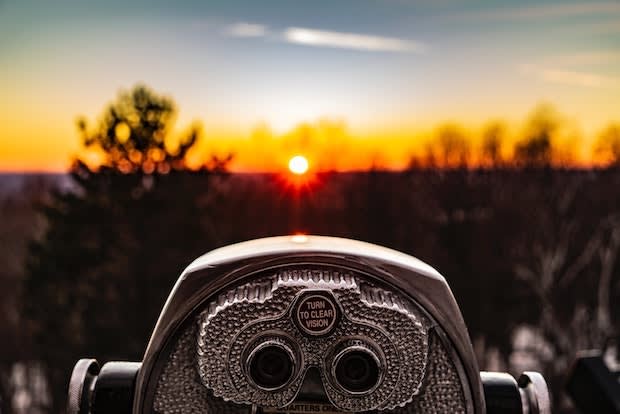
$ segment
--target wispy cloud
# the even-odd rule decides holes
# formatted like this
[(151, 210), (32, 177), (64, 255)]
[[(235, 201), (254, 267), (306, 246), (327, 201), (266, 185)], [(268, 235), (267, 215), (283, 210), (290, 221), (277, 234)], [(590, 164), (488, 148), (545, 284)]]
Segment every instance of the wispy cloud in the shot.
[(601, 75), (595, 73), (580, 71), (567, 70), (559, 68), (545, 67), (529, 64), (519, 65), (520, 71), (526, 75), (532, 76), (538, 79), (546, 82), (570, 85), (574, 86), (602, 88), (603, 87), (616, 87), (620, 86), (620, 79), (613, 77)]
[(528, 6), (499, 8), (463, 13), (458, 17), (467, 18), (489, 20), (515, 20), (565, 17), (591, 15), (601, 15), (620, 14), (620, 2), (616, 1), (609, 1), (607, 2), (590, 2), (568, 3), (546, 4)]
[(391, 52), (422, 52), (426, 49), (424, 45), (420, 43), (405, 39), (396, 38), (353, 33), (339, 32), (319, 30), (307, 28), (291, 27), (284, 31), (284, 38), (287, 42), (297, 44), (312, 46), (350, 49), (368, 51)]
[(232, 37), (250, 38), (257, 37), (265, 37), (268, 33), (268, 28), (264, 25), (252, 23), (243, 22), (239, 22), (234, 24), (227, 26), (224, 31), (225, 34)]
[(275, 31), (264, 25), (260, 24), (244, 22), (238, 22), (225, 27), (222, 33), (226, 36), (240, 38), (268, 38), (272, 40), (301, 45), (319, 47), (340, 48), (374, 52), (413, 52), (420, 53), (426, 51), (426, 46), (421, 43), (406, 39), (364, 34), (321, 30), (309, 28), (289, 27), (281, 31)]

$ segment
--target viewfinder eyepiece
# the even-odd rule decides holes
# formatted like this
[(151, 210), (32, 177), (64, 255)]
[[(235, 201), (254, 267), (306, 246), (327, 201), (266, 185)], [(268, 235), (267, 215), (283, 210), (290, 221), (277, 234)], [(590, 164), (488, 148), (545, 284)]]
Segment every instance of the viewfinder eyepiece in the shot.
[(371, 354), (363, 350), (347, 350), (338, 360), (335, 367), (336, 379), (342, 387), (351, 392), (366, 392), (372, 389), (377, 384), (379, 377), (379, 367), (376, 358)]
[(257, 345), (250, 353), (248, 357), (248, 374), (252, 382), (259, 388), (266, 391), (274, 391), (286, 385), (292, 378), (295, 371), (295, 356), (292, 350), (286, 344), (274, 339), (269, 339)]
[(382, 365), (379, 357), (371, 345), (359, 340), (351, 340), (341, 345), (335, 354), (333, 360), (332, 374), (337, 386), (349, 393), (354, 394), (364, 394), (373, 391), (379, 385), (382, 375)]

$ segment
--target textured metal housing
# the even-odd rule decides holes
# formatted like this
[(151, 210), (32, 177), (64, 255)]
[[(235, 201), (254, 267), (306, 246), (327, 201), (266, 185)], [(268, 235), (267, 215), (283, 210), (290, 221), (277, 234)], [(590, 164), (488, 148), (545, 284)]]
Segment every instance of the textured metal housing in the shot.
[[(260, 406), (282, 407), (292, 402), (296, 396), (307, 369), (316, 366), (323, 375), (323, 384), (332, 403), (342, 410), (355, 411), (366, 411), (379, 408), (392, 409), (410, 402), (422, 385), (428, 358), (428, 334), (432, 323), (413, 304), (393, 293), (361, 281), (350, 272), (335, 269), (305, 266), (299, 269), (286, 268), (269, 277), (264, 277), (222, 293), (199, 317), (198, 352), (199, 373), (205, 385), (214, 391), (216, 396), (238, 403), (254, 403)], [(274, 332), (289, 336), (301, 349), (303, 363), (294, 382), (280, 392), (269, 392), (258, 390), (247, 379), (243, 371), (243, 350), (256, 336)], [(376, 344), (384, 353), (384, 379), (375, 391), (354, 397), (339, 389), (329, 375), (332, 370), (329, 357), (342, 338), (366, 338)], [(324, 289), (332, 294), (343, 309), (344, 316), (332, 334), (322, 337), (308, 337), (299, 332), (293, 321), (291, 302), (306, 289)]]
[[(442, 349), (442, 356), (430, 360), (433, 366), (427, 368), (430, 376), (453, 375), (454, 369), (445, 368), (454, 360), (458, 362), (458, 375), (466, 384), (466, 404), (464, 413), (484, 413), (484, 403), (479, 375), (470, 341), (458, 307), (444, 279), (431, 267), (409, 256), (373, 245), (341, 239), (318, 237), (279, 237), (238, 244), (214, 251), (200, 258), (187, 268), (177, 283), (164, 308), (146, 352), (143, 365), (138, 378), (134, 408), (135, 413), (151, 412), (157, 382), (160, 376), (171, 375), (165, 369), (167, 358), (175, 353), (183, 343), (198, 334), (191, 321), (201, 312), (210, 313), (204, 307), (217, 300), (218, 293), (230, 291), (235, 286), (246, 286), (254, 281), (258, 273), (263, 274), (271, 269), (274, 275), (280, 269), (301, 266), (305, 268), (329, 267), (363, 275), (363, 279), (377, 286), (389, 286), (414, 302), (440, 326), (427, 339), (426, 348), (432, 353)], [(409, 406), (400, 408), (384, 400), (381, 407), (392, 408), (398, 413), (408, 413), (420, 409), (424, 412), (455, 412), (452, 407), (443, 407), (422, 398)], [(370, 303), (374, 300), (386, 301), (371, 294), (365, 299)], [(225, 408), (211, 407), (212, 412), (227, 412)], [(239, 406), (232, 412), (241, 413), (247, 407)], [(196, 392), (208, 395), (209, 391), (205, 388)], [(190, 365), (191, 362), (176, 360), (176, 363)], [(438, 388), (437, 393), (455, 391)], [(433, 324), (426, 320), (426, 329)], [(180, 406), (178, 412), (186, 412)]]

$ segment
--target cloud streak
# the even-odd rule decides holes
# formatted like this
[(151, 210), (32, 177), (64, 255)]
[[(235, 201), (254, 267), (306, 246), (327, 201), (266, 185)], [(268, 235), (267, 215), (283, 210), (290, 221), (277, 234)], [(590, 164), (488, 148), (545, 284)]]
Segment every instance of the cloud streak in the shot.
[(399, 38), (377, 36), (353, 33), (337, 32), (295, 27), (290, 27), (283, 32), (284, 38), (288, 43), (319, 47), (340, 48), (367, 51), (382, 52), (422, 52), (426, 49), (421, 43)]
[(268, 33), (268, 29), (265, 25), (244, 22), (240, 22), (231, 25), (227, 27), (224, 31), (225, 34), (231, 37), (248, 38), (265, 37)]
[(426, 50), (426, 46), (422, 43), (400, 38), (354, 33), (321, 30), (309, 28), (289, 27), (280, 32), (270, 31), (266, 25), (244, 22), (239, 22), (229, 25), (224, 29), (223, 34), (230, 37), (241, 38), (266, 38), (287, 43), (307, 46), (333, 48), (338, 48), (371, 52), (404, 52), (421, 53)]

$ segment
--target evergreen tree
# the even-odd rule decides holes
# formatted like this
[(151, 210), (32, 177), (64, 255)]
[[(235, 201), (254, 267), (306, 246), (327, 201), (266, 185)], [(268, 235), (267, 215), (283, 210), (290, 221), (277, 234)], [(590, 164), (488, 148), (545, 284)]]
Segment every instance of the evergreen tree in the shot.
[(121, 94), (107, 110), (95, 129), (90, 131), (84, 121), (78, 122), (85, 147), (99, 153), (102, 162), (94, 167), (77, 158), (70, 172), (74, 188), (68, 192), (57, 191), (43, 210), (48, 223), (47, 230), (41, 239), (31, 244), (27, 267), (24, 302), (35, 349), (35, 358), (43, 362), (52, 388), (52, 412), (62, 412), (71, 368), (78, 358), (92, 356), (103, 362), (113, 359), (140, 360), (165, 298), (183, 267), (200, 254), (218, 244), (209, 224), (209, 208), (214, 177), (221, 176), (228, 160), (212, 159), (213, 166), (190, 170), (187, 165), (187, 153), (196, 146), (198, 134), (196, 128), (175, 143), (171, 141), (170, 132), (175, 111), (173, 102), (139, 85), (130, 92)]

